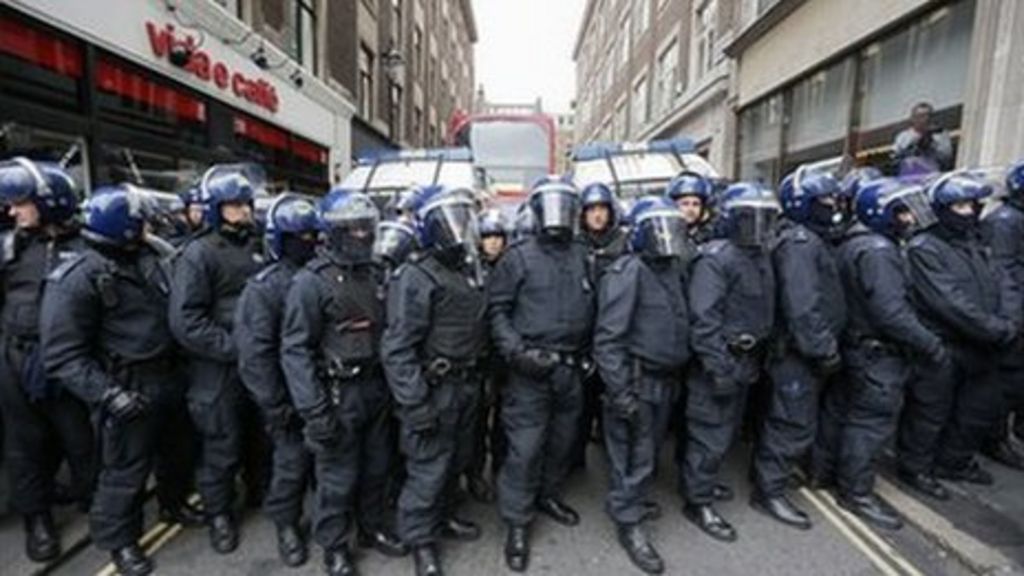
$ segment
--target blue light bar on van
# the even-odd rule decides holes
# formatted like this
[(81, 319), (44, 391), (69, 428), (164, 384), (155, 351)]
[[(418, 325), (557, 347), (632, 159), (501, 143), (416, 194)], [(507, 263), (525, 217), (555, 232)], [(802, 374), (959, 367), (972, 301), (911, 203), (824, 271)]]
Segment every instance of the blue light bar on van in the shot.
[(358, 165), (371, 165), (376, 163), (423, 160), (467, 162), (472, 160), (472, 153), (468, 147), (454, 148), (417, 149), (397, 150), (382, 149), (363, 156), (358, 161)]
[(642, 153), (666, 153), (687, 154), (694, 153), (695, 147), (693, 140), (687, 137), (676, 138), (634, 143), (619, 143), (599, 142), (583, 145), (576, 148), (573, 155), (573, 160), (578, 162), (595, 160), (620, 155)]

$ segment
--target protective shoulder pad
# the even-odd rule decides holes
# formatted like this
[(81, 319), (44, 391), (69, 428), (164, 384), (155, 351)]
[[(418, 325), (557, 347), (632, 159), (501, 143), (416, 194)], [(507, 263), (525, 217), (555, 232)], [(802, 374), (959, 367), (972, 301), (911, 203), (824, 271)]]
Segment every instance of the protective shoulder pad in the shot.
[(257, 273), (253, 278), (256, 283), (262, 283), (266, 281), (279, 267), (278, 263), (273, 263), (266, 266)]
[(70, 272), (82, 264), (86, 259), (86, 253), (76, 253), (61, 264), (48, 275), (47, 281), (52, 282), (59, 282), (65, 278)]

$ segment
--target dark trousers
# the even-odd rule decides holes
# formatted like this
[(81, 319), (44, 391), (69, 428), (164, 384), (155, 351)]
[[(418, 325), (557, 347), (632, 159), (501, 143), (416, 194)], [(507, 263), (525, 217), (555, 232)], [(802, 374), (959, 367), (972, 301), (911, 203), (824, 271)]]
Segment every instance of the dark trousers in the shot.
[(775, 361), (769, 366), (770, 386), (770, 398), (765, 416), (762, 422), (753, 458), (753, 467), (755, 484), (759, 492), (768, 497), (780, 496), (785, 490), (798, 462), (807, 454), (815, 439), (819, 406), (819, 395), (824, 383), (823, 379), (814, 372), (810, 364), (794, 353), (788, 353)]
[(339, 444), (327, 451), (316, 451), (314, 455), (317, 480), (316, 501), (314, 512), (314, 539), (325, 550), (337, 549), (348, 541), (354, 516), (360, 528), (366, 531), (379, 530), (389, 526), (386, 493), (387, 479), (390, 471), (393, 440), (390, 393), (381, 375), (377, 372), (342, 382), (333, 396), (334, 407), (341, 428)]
[(269, 434), (273, 447), (271, 476), (268, 490), (263, 501), (264, 512), (276, 525), (296, 525), (302, 516), (305, 495), (312, 483), (313, 457), (305, 445), (300, 422), (296, 418), (287, 426), (279, 430), (275, 430)]
[(734, 393), (726, 395), (716, 395), (712, 393), (712, 381), (710, 375), (699, 365), (692, 368), (688, 381), (686, 409), (687, 431), (687, 449), (681, 473), (684, 496), (687, 502), (696, 505), (705, 505), (713, 503), (713, 491), (722, 462), (733, 442), (741, 422), (750, 385), (741, 384)]
[(875, 479), (875, 462), (895, 432), (903, 400), (904, 389), (910, 376), (910, 366), (903, 356), (890, 352), (871, 353), (856, 347), (844, 351), (846, 366), (844, 381), (832, 380), (824, 392), (817, 437), (812, 452), (812, 472), (821, 479), (835, 479), (841, 495), (850, 497), (865, 496), (873, 492)]
[(498, 374), (493, 372), (485, 377), (476, 416), (476, 429), (469, 471), (470, 476), (483, 477), (489, 457), (492, 475), (496, 476), (507, 448), (503, 428), (500, 421), (500, 415), (501, 391), (507, 378), (506, 373)]
[[(169, 400), (168, 413), (157, 446), (158, 455), (154, 471), (156, 482), (156, 495), (161, 508), (173, 509), (182, 505), (194, 489), (195, 479), (195, 465), (199, 445), (193, 424), (189, 416), (187, 403), (182, 393), (174, 393)], [(176, 382), (174, 386), (184, 388), (183, 383)]]
[(602, 398), (605, 388), (603, 381), (598, 373), (596, 372), (584, 379), (582, 385), (584, 401), (579, 420), (577, 435), (572, 454), (572, 465), (584, 465), (586, 460), (586, 451), (595, 426), (601, 426), (604, 413)]
[(923, 362), (918, 364), (907, 391), (898, 438), (899, 464), (902, 470), (912, 473), (931, 473), (936, 466), (959, 469), (969, 465), (999, 417), (1002, 394), (995, 364), (976, 351), (967, 350), (959, 346), (952, 346), (948, 365), (938, 366)]
[(25, 354), (12, 346), (5, 345), (0, 363), (0, 408), (3, 412), (5, 463), (10, 479), (12, 510), (23, 515), (48, 512), (54, 503), (54, 479), (62, 461), (67, 461), (71, 475), (71, 494), (84, 501), (92, 495), (96, 472), (96, 445), (87, 407), (68, 392), (59, 390), (50, 398), (34, 401), (30, 400), (21, 387), (21, 370)]
[(149, 409), (143, 415), (126, 422), (117, 422), (100, 413), (94, 414), (101, 445), (101, 466), (90, 516), (90, 531), (93, 540), (101, 550), (113, 550), (137, 543), (142, 534), (143, 522), (143, 502), (147, 478), (155, 466), (163, 438), (171, 433), (168, 424), (173, 421), (175, 405), (173, 390), (158, 381), (139, 389), (150, 401)]
[(503, 519), (511, 525), (528, 525), (535, 516), (535, 503), (538, 498), (559, 497), (570, 466), (570, 455), (579, 430), (579, 418), (584, 403), (579, 371), (569, 366), (558, 366), (546, 379), (536, 380), (514, 372), (510, 374), (508, 385), (502, 396), (502, 422), (508, 442), (508, 452), (498, 478), (499, 509)]
[(472, 434), (480, 386), (475, 378), (470, 381), (441, 381), (432, 385), (430, 400), (438, 417), (438, 426), (432, 434), (416, 433), (404, 420), (401, 425), (400, 443), (406, 464), (406, 479), (398, 500), (397, 521), (398, 536), (411, 547), (433, 543), (436, 539), (436, 531), (444, 519), (453, 512), (450, 495), (460, 472), (465, 470), (469, 463), (468, 443), (459, 441), (460, 434), (467, 430)]
[(262, 495), (269, 475), (270, 449), (257, 407), (243, 390), (235, 368), (230, 365), (194, 359), (190, 363), (192, 378), (189, 393), (189, 411), (196, 428), (202, 439), (196, 481), (208, 516), (230, 513), (235, 500), (235, 480), (244, 463), (244, 477), (249, 496)]
[(656, 378), (644, 376), (646, 392), (640, 399), (638, 412), (632, 420), (626, 420), (607, 404), (604, 408), (603, 431), (609, 462), (609, 487), (606, 499), (606, 510), (613, 521), (619, 524), (635, 524), (641, 520), (651, 484), (654, 478), (658, 457), (675, 405), (678, 385), (670, 378)]

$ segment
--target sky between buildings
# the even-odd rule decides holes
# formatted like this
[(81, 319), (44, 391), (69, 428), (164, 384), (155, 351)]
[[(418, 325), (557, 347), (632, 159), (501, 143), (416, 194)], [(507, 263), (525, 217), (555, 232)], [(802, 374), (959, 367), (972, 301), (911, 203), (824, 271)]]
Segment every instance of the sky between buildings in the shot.
[(529, 103), (540, 97), (546, 112), (569, 112), (571, 102), (575, 95), (575, 76), (572, 53), (586, 0), (473, 0), (473, 7), (479, 32), (479, 41), (475, 48), (475, 62), (476, 82), (484, 87), (488, 101), (500, 103), (512, 102)]

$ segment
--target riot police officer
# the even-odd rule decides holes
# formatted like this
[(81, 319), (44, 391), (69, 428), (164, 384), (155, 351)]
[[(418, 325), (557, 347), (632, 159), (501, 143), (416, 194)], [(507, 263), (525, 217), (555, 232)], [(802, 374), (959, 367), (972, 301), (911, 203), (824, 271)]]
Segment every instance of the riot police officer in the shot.
[(737, 538), (735, 530), (714, 508), (716, 475), (737, 431), (749, 388), (761, 378), (767, 344), (775, 321), (775, 277), (770, 256), (780, 207), (773, 193), (759, 184), (737, 183), (724, 190), (720, 215), (722, 236), (702, 245), (692, 268), (688, 294), (691, 323), (690, 342), (697, 361), (690, 366), (686, 404), (687, 436), (686, 457), (681, 474), (685, 501), (684, 512), (687, 518), (715, 539), (730, 542)]
[(312, 460), (303, 443), (301, 421), (294, 408), (280, 365), (280, 337), (285, 298), (293, 276), (315, 255), (319, 225), (315, 206), (309, 201), (295, 195), (281, 194), (269, 207), (264, 235), (265, 255), (271, 263), (248, 281), (239, 299), (235, 317), (235, 335), (238, 352), (238, 368), (242, 382), (261, 410), (268, 434), (273, 442), (271, 482), (264, 501), (265, 514), (276, 524), (279, 555), (287, 566), (295, 567), (306, 563), (307, 552), (299, 528), (305, 494), (311, 479)]
[[(1019, 290), (1024, 289), (1024, 162), (1018, 162), (1007, 171), (1005, 180), (1007, 196), (999, 206), (985, 217), (982, 223), (982, 233), (992, 253), (992, 258), (1013, 281)], [(999, 369), (1003, 392), (1003, 414), (999, 419), (990, 439), (985, 442), (984, 453), (991, 458), (1007, 466), (1024, 471), (1024, 456), (1014, 439), (1009, 426), (1010, 415), (1014, 414), (1014, 420), (1019, 423), (1024, 417), (1024, 400), (1019, 383), (1024, 372), (1024, 341), (1018, 338), (1011, 353), (1002, 356)]]
[(381, 221), (377, 226), (373, 248), (373, 260), (386, 271), (385, 277), (390, 278), (392, 272), (408, 260), (411, 255), (418, 249), (418, 233), (413, 223), (397, 218)]
[(662, 197), (642, 198), (631, 210), (632, 230), (629, 237), (630, 254), (622, 257), (610, 266), (600, 285), (594, 343), (595, 360), (606, 387), (605, 396), (604, 434), (611, 467), (606, 509), (616, 525), (619, 540), (634, 564), (647, 573), (656, 574), (664, 571), (664, 562), (641, 528), (646, 512), (647, 491), (652, 482), (658, 456), (678, 394), (678, 381), (689, 355), (688, 329), (689, 322), (685, 296), (687, 259), (690, 249), (683, 217), (672, 202)]
[(26, 555), (33, 561), (44, 563), (60, 555), (60, 541), (51, 516), (51, 508), (56, 502), (54, 477), (61, 460), (66, 459), (71, 472), (70, 497), (85, 503), (91, 495), (94, 477), (94, 447), (87, 409), (78, 399), (62, 391), (44, 373), (39, 350), (39, 309), (45, 276), (82, 249), (78, 231), (72, 220), (77, 208), (77, 196), (74, 181), (56, 164), (39, 163), (20, 157), (0, 163), (0, 196), (7, 205), (16, 228), (3, 236), (0, 275), (3, 289), (0, 328), (2, 335), (2, 357), (0, 361), (0, 406), (5, 426), (5, 461), (10, 477), (12, 509), (24, 517)]
[(391, 556), (402, 556), (406, 550), (389, 532), (386, 507), (386, 481), (390, 470), (393, 445), (390, 396), (382, 371), (379, 344), (384, 324), (384, 307), (380, 297), (380, 268), (371, 261), (375, 230), (379, 217), (378, 210), (366, 195), (337, 187), (320, 200), (319, 215), (326, 243), (322, 252), (294, 277), (286, 299), (282, 331), (281, 364), (295, 408), (304, 421), (305, 441), (314, 455), (317, 483), (313, 538), (324, 551), (325, 569), (330, 576), (345, 576), (356, 573), (349, 546), (349, 529), (354, 515), (359, 529), (358, 543)]
[(979, 236), (981, 201), (991, 193), (991, 188), (980, 179), (964, 173), (949, 173), (929, 185), (929, 198), (939, 223), (914, 236), (906, 250), (914, 301), (927, 325), (941, 336), (950, 350), (949, 361), (937, 366), (928, 361), (921, 362), (908, 390), (898, 438), (900, 478), (910, 487), (934, 498), (947, 499), (949, 493), (935, 478), (991, 485), (993, 477), (973, 459), (1000, 413), (1001, 391), (993, 353), (1004, 354), (1019, 334), (1021, 300), (1011, 278), (992, 261)]
[[(605, 270), (626, 251), (627, 237), (624, 229), (620, 224), (617, 202), (610, 187), (602, 183), (593, 183), (581, 190), (581, 215), (582, 239), (588, 249), (590, 264), (595, 284), (599, 282)], [(584, 405), (572, 460), (574, 467), (581, 468), (585, 466), (586, 456), (586, 448), (592, 437), (600, 437), (600, 433), (594, 435), (595, 426), (600, 431), (602, 413), (600, 399), (604, 389), (604, 384), (598, 372), (594, 371), (588, 374), (583, 383), (584, 397)]]
[[(258, 174), (247, 167), (236, 165), (218, 165), (209, 169), (202, 178), (200, 190), (206, 202), (206, 228), (187, 244), (175, 263), (169, 309), (171, 330), (189, 354), (190, 385), (188, 392), (189, 411), (201, 437), (201, 454), (197, 474), (197, 482), (209, 524), (211, 545), (217, 553), (226, 554), (238, 548), (238, 532), (232, 509), (235, 497), (235, 477), (241, 466), (244, 451), (256, 452), (266, 444), (258, 413), (245, 393), (238, 375), (238, 351), (232, 334), (235, 306), (248, 278), (258, 270), (262, 260), (252, 218), (252, 205), (255, 192), (260, 185)], [(247, 493), (262, 493), (261, 471), (249, 469)], [(248, 460), (246, 468), (260, 467)]]
[(175, 344), (168, 325), (167, 308), (171, 277), (165, 261), (144, 242), (145, 221), (138, 192), (127, 186), (96, 189), (85, 208), (85, 225), (82, 234), (90, 248), (53, 272), (47, 284), (41, 316), (42, 347), (47, 372), (91, 407), (99, 436), (102, 464), (90, 516), (90, 534), (99, 549), (110, 551), (113, 562), (122, 576), (151, 574), (154, 566), (139, 545), (143, 522), (143, 494), (163, 437), (167, 435), (181, 394)]
[(854, 202), (859, 222), (849, 230), (837, 253), (840, 276), (846, 295), (848, 319), (842, 342), (845, 382), (825, 389), (811, 467), (812, 485), (817, 488), (836, 488), (838, 503), (870, 523), (883, 528), (897, 529), (903, 524), (897, 513), (873, 492), (875, 475), (874, 462), (895, 431), (906, 384), (910, 377), (913, 357), (930, 359), (935, 366), (944, 363), (945, 346), (938, 336), (922, 324), (910, 302), (909, 283), (900, 250), (901, 242), (919, 228), (926, 227), (934, 220), (923, 187), (888, 179), (861, 182)]
[(812, 527), (809, 517), (789, 500), (785, 492), (797, 462), (805, 456), (815, 438), (820, 394), (841, 370), (840, 340), (846, 319), (843, 287), (838, 273), (833, 244), (845, 231), (849, 217), (840, 196), (839, 182), (829, 173), (811, 172), (802, 167), (784, 179), (780, 188), (780, 200), (785, 217), (773, 255), (778, 291), (780, 332), (770, 358), (771, 389), (753, 459), (753, 467), (756, 489), (750, 503), (782, 523), (804, 530)]
[(578, 431), (583, 402), (581, 383), (585, 354), (590, 344), (595, 300), (586, 247), (574, 238), (579, 221), (579, 198), (574, 186), (556, 177), (545, 177), (533, 188), (528, 203), (536, 222), (537, 234), (513, 244), (499, 262), (489, 284), (489, 315), (496, 347), (511, 367), (507, 387), (502, 392), (502, 422), (510, 447), (498, 478), (500, 514), (508, 526), (505, 550), (506, 562), (513, 571), (525, 571), (529, 560), (529, 527), (538, 510), (562, 525), (578, 525), (579, 515), (561, 499), (561, 491), (570, 463), (569, 459)]
[(413, 548), (417, 576), (442, 574), (435, 543), (437, 535), (451, 539), (476, 540), (481, 532), (476, 524), (458, 519), (454, 514), (453, 490), (470, 463), (473, 433), (475, 429), (481, 388), (480, 360), (486, 335), (486, 297), (476, 263), (477, 219), (473, 191), (432, 186), (421, 189), (416, 204), (416, 216), (422, 231), (421, 243), (425, 251), (399, 270), (388, 291), (388, 325), (382, 341), (382, 355), (401, 423), (400, 444), (406, 460), (407, 477), (398, 501), (398, 527), (402, 540)]
[(696, 245), (703, 244), (712, 238), (713, 225), (711, 209), (713, 186), (711, 182), (702, 175), (689, 171), (684, 171), (675, 177), (666, 187), (665, 196), (676, 205), (685, 221), (691, 242)]
[[(466, 477), (468, 490), (471, 496), (479, 502), (493, 502), (495, 497), (493, 485), (484, 474), (489, 454), (491, 462), (491, 469), (496, 477), (505, 444), (500, 422), (499, 395), (508, 370), (491, 344), (488, 334), (488, 344), (481, 360), (482, 388), (470, 465)], [(484, 275), (487, 280), (507, 247), (508, 239), (508, 230), (500, 210), (492, 208), (481, 213), (479, 219), (479, 252)]]

